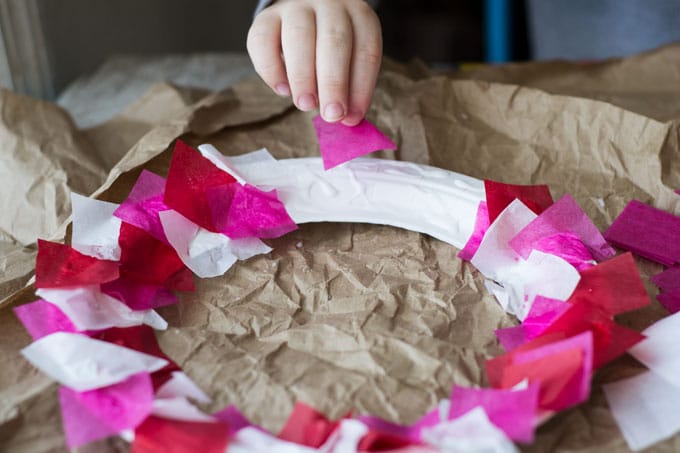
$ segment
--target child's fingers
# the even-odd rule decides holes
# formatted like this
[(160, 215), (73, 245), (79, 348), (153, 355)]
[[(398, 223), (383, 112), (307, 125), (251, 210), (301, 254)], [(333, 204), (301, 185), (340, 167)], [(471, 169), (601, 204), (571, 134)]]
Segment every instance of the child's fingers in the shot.
[(382, 40), (380, 23), (373, 10), (365, 5), (361, 5), (361, 10), (352, 15), (352, 19), (354, 38), (354, 43), (351, 62), (349, 107), (347, 115), (343, 121), (344, 124), (352, 126), (358, 124), (365, 116), (371, 102), (380, 67), (382, 56)]
[(320, 112), (325, 121), (334, 122), (342, 120), (346, 115), (348, 103), (349, 75), (353, 41), (351, 20), (345, 8), (340, 3), (327, 2), (319, 5), (316, 10), (317, 28), (316, 65)]
[(281, 20), (279, 15), (265, 12), (256, 17), (249, 31), (247, 39), (247, 48), (256, 71), (267, 85), (280, 95), (285, 96), (290, 95), (290, 90), (283, 61), (281, 54)]
[(315, 109), (318, 104), (316, 89), (317, 88), (315, 71), (316, 65), (316, 35), (315, 16), (313, 10), (306, 8), (290, 9), (284, 11), (282, 15), (282, 26), (281, 39), (283, 55), (288, 78), (294, 102), (300, 110), (307, 111)]

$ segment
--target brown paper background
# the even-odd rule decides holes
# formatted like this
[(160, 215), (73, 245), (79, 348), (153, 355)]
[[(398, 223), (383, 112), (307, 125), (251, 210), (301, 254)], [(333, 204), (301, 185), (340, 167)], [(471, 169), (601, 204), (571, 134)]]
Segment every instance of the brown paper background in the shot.
[[(349, 224), (313, 224), (271, 242), (274, 252), (237, 265), (220, 278), (198, 281), (198, 291), (183, 298), (181, 304), (161, 311), (172, 327), (158, 335), (162, 346), (215, 401), (207, 410), (235, 403), (248, 417), (270, 429), (279, 430), (296, 400), (303, 400), (335, 418), (352, 408), (409, 424), (449, 393), (452, 384), (485, 385), (483, 361), (501, 353), (492, 330), (514, 323), (485, 291), (478, 272), (456, 258), (455, 248), (427, 236), (390, 227)], [(475, 176), (523, 184), (548, 183), (555, 197), (571, 192), (599, 226), (604, 229), (632, 197), (680, 214), (680, 198), (671, 191), (680, 186), (678, 126), (680, 111), (680, 45), (644, 55), (595, 65), (536, 63), (483, 68), (449, 75), (431, 75), (417, 66), (406, 68), (386, 63), (369, 117), (399, 144), (399, 152), (379, 156), (421, 162)], [(56, 106), (1, 92), (0, 137), (3, 179), (16, 181), (15, 192), (0, 194), (3, 211), (13, 213), (0, 221), (0, 296), (9, 294), (30, 278), (35, 237), (60, 237), (69, 211), (67, 191), (95, 192), (102, 199), (119, 202), (125, 197), (142, 167), (164, 175), (169, 163), (169, 145), (178, 136), (195, 145), (210, 141), (226, 154), (238, 154), (265, 146), (278, 158), (316, 155), (318, 151), (309, 115), (293, 110), (288, 100), (275, 97), (258, 81), (249, 81), (214, 95), (160, 84), (116, 118), (96, 128), (79, 132)], [(0, 451), (64, 451), (54, 384), (17, 355), (30, 340), (8, 307), (34, 299), (30, 287), (5, 300), (0, 316)], [(538, 430), (536, 442), (525, 451), (627, 451), (609, 411), (599, 384), (636, 373), (642, 367), (626, 356), (598, 372), (590, 401), (556, 416)], [(640, 330), (666, 314), (656, 301), (650, 307), (619, 317), (622, 323)], [(654, 446), (651, 451), (674, 451), (680, 448), (680, 435)], [(91, 446), (92, 451), (125, 449), (119, 441)], [(658, 272), (661, 266), (637, 260), (645, 276)]]

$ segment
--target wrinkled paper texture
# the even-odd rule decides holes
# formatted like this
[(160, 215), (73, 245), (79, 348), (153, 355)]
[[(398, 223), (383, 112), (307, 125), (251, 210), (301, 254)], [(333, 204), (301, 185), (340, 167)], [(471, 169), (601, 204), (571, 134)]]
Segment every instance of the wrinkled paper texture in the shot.
[[(518, 323), (506, 315), (486, 289), (480, 273), (456, 257), (457, 250), (428, 236), (384, 226), (345, 224), (309, 224), (281, 238), (265, 241), (274, 251), (234, 265), (224, 276), (197, 281), (197, 293), (180, 295), (180, 304), (158, 309), (170, 328), (157, 334), (162, 348), (213, 401), (200, 406), (212, 412), (233, 404), (254, 423), (277, 433), (298, 399), (334, 419), (347, 413), (372, 414), (400, 424), (413, 423), (449, 395), (451, 386), (486, 386), (484, 361), (502, 352), (493, 331)], [(379, 157), (419, 162), (509, 184), (548, 184), (555, 199), (569, 192), (602, 232), (632, 198), (680, 215), (680, 197), (672, 191), (680, 187), (680, 93), (680, 45), (643, 55), (599, 64), (533, 63), (484, 68), (450, 75), (432, 75), (386, 62), (368, 119), (398, 144), (398, 151), (375, 154)], [(202, 97), (197, 92), (160, 84), (111, 122), (86, 131), (77, 131), (65, 113), (55, 106), (2, 91), (3, 112), (0, 116), (0, 174), (12, 190), (0, 192), (0, 291), (4, 296), (21, 287), (32, 273), (36, 237), (61, 238), (70, 209), (70, 190), (118, 204), (124, 200), (142, 169), (166, 176), (170, 158), (170, 144), (179, 136), (193, 146), (208, 142), (227, 154), (236, 155), (267, 147), (277, 159), (319, 155), (310, 114), (300, 113), (257, 81), (247, 81), (227, 90)], [(58, 414), (56, 384), (18, 355), (31, 340), (9, 307), (36, 300), (31, 288), (9, 297), (0, 310), (0, 357), (7, 365), (0, 372), (0, 444), (13, 451), (65, 451), (64, 437)], [(536, 440), (524, 451), (628, 451), (603, 395), (602, 384), (634, 375), (644, 368), (627, 357), (602, 368), (595, 380), (590, 401), (551, 418), (536, 433)], [(650, 307), (618, 317), (623, 324), (640, 331), (668, 313), (655, 301)], [(680, 435), (652, 448), (653, 452), (680, 449)], [(661, 272), (661, 266), (637, 260), (644, 277)], [(94, 445), (95, 451), (116, 451), (121, 441), (112, 440)]]

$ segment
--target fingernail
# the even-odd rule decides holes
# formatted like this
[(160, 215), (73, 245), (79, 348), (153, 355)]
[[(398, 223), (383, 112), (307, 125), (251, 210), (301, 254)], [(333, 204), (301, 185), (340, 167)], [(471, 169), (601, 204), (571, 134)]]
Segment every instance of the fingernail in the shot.
[(286, 83), (281, 83), (277, 85), (276, 84), (275, 90), (278, 95), (283, 96), (290, 96), (291, 92), (290, 91), (289, 85)]
[(326, 106), (324, 110), (324, 119), (327, 121), (336, 121), (340, 119), (345, 115), (345, 111), (343, 106), (338, 103), (333, 103)]
[(342, 122), (343, 125), (350, 126), (356, 126), (362, 121), (364, 117), (363, 113), (359, 111), (350, 111), (345, 117)]
[(313, 110), (316, 106), (316, 99), (314, 95), (306, 94), (299, 97), (297, 104), (300, 109), (304, 111), (308, 111)]

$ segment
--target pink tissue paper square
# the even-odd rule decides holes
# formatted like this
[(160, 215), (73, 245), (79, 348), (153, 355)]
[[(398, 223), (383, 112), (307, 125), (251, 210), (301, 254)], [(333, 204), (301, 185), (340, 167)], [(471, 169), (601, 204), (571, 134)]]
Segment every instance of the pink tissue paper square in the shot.
[(605, 234), (605, 238), (614, 245), (656, 262), (669, 266), (680, 263), (680, 242), (677, 237), (680, 230), (680, 218), (633, 199), (619, 215)]
[[(615, 251), (606, 241), (595, 225), (570, 195), (566, 194), (543, 212), (511, 240), (511, 245), (516, 252), (526, 259), (533, 249), (550, 252), (540, 247), (540, 242), (550, 237), (561, 238), (567, 247), (575, 251), (573, 238), (583, 243), (593, 257), (599, 262), (615, 256)], [(588, 260), (588, 255), (579, 250), (573, 254), (577, 262)], [(568, 255), (564, 258), (571, 263)]]
[(36, 301), (13, 308), (15, 313), (33, 339), (36, 340), (56, 332), (64, 332), (75, 333), (79, 332), (75, 325), (71, 321), (58, 307), (44, 300), (40, 299)]
[(115, 435), (124, 430), (136, 428), (151, 413), (153, 401), (153, 388), (150, 376), (147, 372), (134, 375), (120, 383), (102, 388), (84, 392), (78, 392), (66, 387), (60, 387), (59, 392), (64, 429), (68, 448), (74, 448)]
[(135, 226), (145, 231), (157, 239), (167, 244), (168, 242), (159, 219), (158, 212), (164, 211), (170, 209), (163, 201), (166, 179), (146, 170), (143, 170), (128, 197), (115, 211), (114, 215), (125, 222)]
[(449, 419), (458, 418), (476, 407), (482, 407), (487, 414), (491, 422), (504, 432), (510, 439), (521, 442), (528, 443), (532, 442), (534, 437), (534, 428), (536, 413), (538, 405), (539, 385), (529, 385), (526, 389), (520, 390), (486, 389), (479, 389), (454, 386), (451, 395), (451, 403), (449, 413)]
[(397, 145), (366, 119), (354, 127), (346, 126), (340, 123), (327, 123), (318, 115), (313, 121), (319, 143), (321, 156), (323, 160), (324, 168), (327, 170), (351, 160), (379, 150), (396, 150)]
[(279, 200), (276, 190), (266, 192), (247, 184), (238, 189), (234, 194), (229, 207), (227, 226), (222, 232), (232, 239), (238, 239), (252, 237), (267, 239), (277, 238), (297, 229), (297, 225), (288, 214), (283, 203)]

